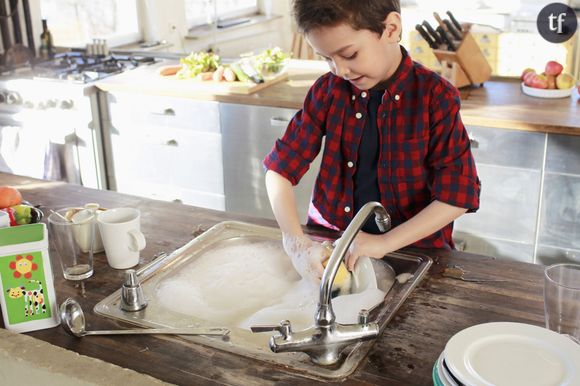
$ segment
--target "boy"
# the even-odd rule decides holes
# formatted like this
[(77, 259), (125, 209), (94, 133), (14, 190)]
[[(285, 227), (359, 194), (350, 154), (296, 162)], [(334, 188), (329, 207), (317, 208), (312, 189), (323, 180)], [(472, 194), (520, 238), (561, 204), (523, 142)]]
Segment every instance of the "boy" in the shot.
[(292, 119), (285, 133), (265, 159), (266, 185), (273, 211), (284, 236), (284, 247), (297, 271), (304, 277), (316, 282), (323, 273), (322, 262), (329, 257), (328, 249), (304, 236), (298, 218), (292, 185), (297, 184), (319, 152), (324, 136), (325, 147), (309, 210), (308, 225), (319, 225), (336, 230), (344, 230), (360, 208), (369, 201), (380, 201), (391, 217), (393, 229), (380, 235), (372, 216), (352, 243), (346, 258), (347, 268), (351, 271), (360, 255), (378, 258), (408, 245), (436, 248), (453, 248), (452, 233), (453, 221), (464, 213), (477, 211), (479, 204), (480, 185), (470, 148), (469, 139), (459, 114), (460, 102), (457, 90), (438, 75), (411, 60), (404, 48), (399, 45), (402, 31), (399, 0), (294, 0), (293, 9), (298, 26), (314, 50), (328, 62), (331, 72), (320, 77), (311, 88), (300, 111)]

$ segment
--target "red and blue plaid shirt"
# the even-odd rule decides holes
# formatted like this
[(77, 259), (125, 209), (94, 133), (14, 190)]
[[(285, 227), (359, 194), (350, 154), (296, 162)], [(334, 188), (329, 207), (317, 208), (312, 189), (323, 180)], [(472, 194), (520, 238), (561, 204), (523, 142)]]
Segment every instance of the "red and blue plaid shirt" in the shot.
[[(378, 179), (381, 202), (391, 216), (393, 226), (397, 226), (415, 215), (435, 200), (475, 212), (479, 206), (480, 184), (471, 152), (469, 138), (459, 114), (460, 102), (458, 91), (444, 79), (412, 60), (403, 48), (403, 59), (396, 72), (389, 80), (377, 114), (380, 133)], [(354, 175), (357, 163), (360, 142), (367, 115), (368, 92), (358, 89), (345, 80), (328, 72), (317, 80), (307, 95), (302, 109), (295, 114), (282, 138), (277, 140), (272, 150), (264, 160), (265, 168), (279, 173), (294, 185), (298, 183), (320, 151), (323, 138), (325, 143), (320, 169), (314, 188), (308, 222), (343, 231), (353, 218)], [(453, 248), (451, 223), (435, 233), (413, 244), (418, 247)]]

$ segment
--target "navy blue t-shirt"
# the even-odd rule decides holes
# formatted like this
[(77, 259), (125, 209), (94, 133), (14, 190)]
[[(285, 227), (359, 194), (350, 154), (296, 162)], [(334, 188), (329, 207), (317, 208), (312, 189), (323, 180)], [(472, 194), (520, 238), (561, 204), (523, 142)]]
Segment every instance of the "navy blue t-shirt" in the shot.
[[(359, 155), (354, 176), (354, 207), (355, 215), (367, 202), (374, 201), (380, 202), (380, 192), (378, 184), (378, 163), (380, 142), (379, 137), (379, 129), (377, 123), (378, 108), (381, 102), (385, 90), (369, 90), (368, 115), (359, 146)], [(374, 216), (370, 216), (368, 220), (362, 228), (364, 232), (375, 234), (381, 234), (376, 224)]]

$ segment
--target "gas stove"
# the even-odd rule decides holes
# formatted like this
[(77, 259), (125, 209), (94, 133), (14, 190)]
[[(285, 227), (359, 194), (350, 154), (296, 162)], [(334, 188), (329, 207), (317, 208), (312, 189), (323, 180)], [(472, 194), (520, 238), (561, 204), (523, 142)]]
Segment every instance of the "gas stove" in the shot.
[(88, 56), (81, 52), (68, 52), (59, 54), (49, 61), (41, 62), (34, 65), (32, 69), (33, 79), (63, 80), (76, 83), (88, 83), (105, 78), (111, 75), (135, 68), (142, 65), (150, 64), (156, 62), (155, 58), (149, 57), (121, 55), (97, 56)]
[(14, 68), (0, 67), (0, 171), (47, 179), (62, 180), (95, 188), (106, 188), (103, 147), (100, 129), (100, 106), (107, 101), (94, 86), (94, 82), (115, 74), (155, 62), (154, 58), (127, 55), (89, 56), (82, 52), (61, 53), (48, 60)]

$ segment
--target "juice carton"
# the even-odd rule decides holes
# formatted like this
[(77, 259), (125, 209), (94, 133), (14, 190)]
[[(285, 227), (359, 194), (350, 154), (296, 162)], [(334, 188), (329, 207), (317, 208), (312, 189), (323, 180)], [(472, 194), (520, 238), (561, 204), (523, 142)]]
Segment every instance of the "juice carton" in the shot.
[(5, 328), (18, 332), (24, 332), (48, 328), (59, 325), (60, 321), (53, 281), (53, 275), (48, 252), (48, 238), (46, 226), (41, 223), (4, 228), (0, 228), (0, 288), (1, 292), (0, 301)]

